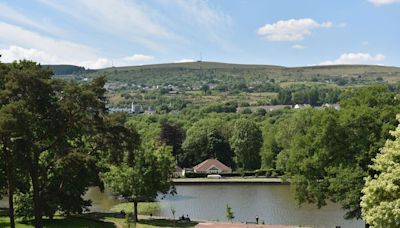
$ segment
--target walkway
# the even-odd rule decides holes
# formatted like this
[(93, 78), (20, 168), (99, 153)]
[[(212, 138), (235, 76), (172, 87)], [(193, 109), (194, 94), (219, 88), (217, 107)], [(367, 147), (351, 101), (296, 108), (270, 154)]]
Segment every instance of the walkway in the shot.
[(204, 223), (200, 223), (194, 228), (295, 228), (295, 226), (273, 225), (265, 225), (247, 224), (242, 224), (222, 223), (218, 223), (202, 222)]

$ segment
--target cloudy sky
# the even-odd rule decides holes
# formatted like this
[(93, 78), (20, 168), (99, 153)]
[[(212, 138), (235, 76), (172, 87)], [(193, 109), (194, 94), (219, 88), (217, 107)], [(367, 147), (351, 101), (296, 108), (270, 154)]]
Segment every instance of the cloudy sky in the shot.
[(0, 61), (9, 62), (19, 59), (31, 59), (44, 64), (73, 64), (92, 68), (174, 62), (199, 60), (200, 56), (206, 61), (293, 66), (337, 64), (376, 64), (400, 66), (400, 0), (251, 0), (69, 0), (0, 0)]

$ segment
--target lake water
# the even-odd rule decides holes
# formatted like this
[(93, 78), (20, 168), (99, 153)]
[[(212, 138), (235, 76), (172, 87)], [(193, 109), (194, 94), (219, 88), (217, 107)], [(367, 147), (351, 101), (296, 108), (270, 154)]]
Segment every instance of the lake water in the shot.
[[(343, 219), (344, 212), (339, 205), (331, 203), (320, 209), (312, 205), (303, 205), (299, 208), (294, 199), (291, 189), (289, 185), (256, 185), (252, 184), (246, 185), (228, 185), (224, 184), (218, 185), (180, 185), (176, 186), (178, 194), (174, 196), (168, 196), (161, 200), (161, 209), (155, 215), (172, 218), (171, 208), (176, 209), (176, 217), (187, 214), (191, 219), (200, 220), (211, 220), (226, 221), (225, 213), (227, 204), (232, 208), (235, 217), (234, 221), (238, 222), (255, 221), (255, 218), (258, 214), (260, 222), (263, 221), (268, 224), (297, 225), (306, 225), (314, 227), (324, 227), (329, 228), (337, 226), (344, 228), (360, 228), (364, 227), (364, 223), (359, 220), (347, 220)], [(93, 199), (93, 210), (107, 210), (119, 202), (108, 193), (103, 193), (99, 192), (98, 188), (91, 188), (86, 197)]]

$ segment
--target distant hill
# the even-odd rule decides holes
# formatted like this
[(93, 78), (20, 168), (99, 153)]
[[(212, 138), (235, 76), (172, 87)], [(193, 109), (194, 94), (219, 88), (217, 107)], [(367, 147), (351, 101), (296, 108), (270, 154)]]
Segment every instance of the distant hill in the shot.
[(78, 74), (94, 72), (96, 70), (88, 70), (83, 67), (72, 65), (42, 65), (43, 68), (47, 68), (52, 70), (55, 75), (67, 75)]
[(65, 75), (69, 75), (77, 79), (96, 77), (102, 75), (107, 76), (108, 80), (134, 84), (159, 85), (167, 84), (178, 85), (187, 85), (210, 83), (222, 84), (229, 83), (243, 83), (247, 84), (268, 82), (272, 80), (280, 82), (298, 82), (307, 81), (320, 82), (335, 81), (344, 79), (349, 81), (363, 83), (367, 81), (385, 80), (391, 82), (400, 81), (400, 68), (396, 67), (372, 65), (341, 65), (319, 66), (295, 67), (286, 67), (270, 65), (257, 65), (235, 64), (212, 62), (202, 62), (197, 62), (160, 64), (122, 67), (114, 67), (97, 70), (86, 70), (80, 67), (64, 65), (50, 66), (56, 71), (55, 74), (59, 76)]

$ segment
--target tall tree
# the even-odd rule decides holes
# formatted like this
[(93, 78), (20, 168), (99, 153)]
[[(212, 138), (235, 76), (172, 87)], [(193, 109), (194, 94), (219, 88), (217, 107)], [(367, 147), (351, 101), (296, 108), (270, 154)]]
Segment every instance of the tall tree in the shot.
[[(390, 134), (394, 137), (394, 140), (387, 140), (385, 146), (380, 151), (380, 152), (373, 161), (373, 164), (370, 166), (371, 170), (371, 174), (366, 178), (366, 182), (362, 191), (364, 194), (361, 199), (362, 215), (366, 222), (373, 227), (381, 227), (394, 228), (400, 226), (400, 210), (399, 212), (400, 204), (400, 125), (398, 125), (397, 129)], [(400, 122), (400, 114), (396, 117)]]
[(181, 125), (177, 123), (173, 123), (166, 121), (162, 121), (161, 124), (160, 141), (166, 145), (171, 146), (172, 148), (172, 153), (175, 158), (176, 158), (181, 148), (181, 146), (185, 137), (185, 132)]
[[(47, 177), (56, 161), (74, 152), (85, 153), (85, 143), (87, 136), (99, 129), (103, 122), (101, 116), (105, 113), (104, 100), (104, 78), (95, 79), (93, 83), (83, 86), (55, 80), (51, 78), (52, 73), (33, 62), (27, 61), (10, 64), (10, 70), (1, 78), (3, 82), (0, 97), (3, 107), (19, 104), (24, 104), (17, 111), (25, 116), (17, 121), (25, 124), (22, 128), (13, 128), (13, 134), (17, 135), (17, 142), (15, 151), (23, 151), (21, 162), (21, 166), (25, 168), (30, 177), (31, 181), (35, 222), (35, 227), (43, 227), (42, 220), (43, 208), (47, 206), (45, 190), (49, 182)], [(74, 166), (66, 166), (67, 169)]]
[(125, 162), (119, 165), (111, 165), (108, 172), (103, 173), (102, 178), (107, 187), (111, 189), (114, 193), (132, 198), (134, 203), (134, 221), (138, 221), (137, 207), (139, 202), (155, 199), (159, 193), (163, 194), (174, 193), (175, 191), (172, 179), (172, 174), (175, 169), (175, 162), (171, 153), (171, 148), (163, 145), (158, 147), (155, 143), (145, 143), (135, 154), (133, 163)]
[(15, 227), (14, 210), (14, 205), (13, 198), (16, 187), (17, 178), (16, 171), (18, 168), (16, 162), (21, 159), (21, 151), (17, 150), (16, 144), (19, 140), (21, 130), (25, 128), (26, 124), (25, 119), (26, 117), (23, 112), (25, 104), (22, 102), (15, 102), (8, 104), (2, 105), (0, 108), (0, 132), (1, 158), (4, 162), (6, 180), (7, 184), (7, 192), (9, 208), (10, 227)]
[(261, 163), (260, 152), (263, 142), (262, 132), (256, 124), (256, 123), (250, 120), (244, 119), (240, 119), (235, 122), (234, 126), (230, 140), (230, 144), (235, 154), (238, 167), (239, 167), (245, 170), (254, 170), (260, 168)]
[(228, 138), (227, 134), (224, 132), (225, 128), (225, 123), (223, 120), (216, 118), (206, 118), (197, 122), (188, 130), (186, 138), (182, 145), (182, 152), (178, 159), (179, 165), (186, 167), (191, 167), (205, 160), (210, 158), (214, 158), (219, 160), (223, 163), (227, 165), (233, 165), (232, 158), (232, 153), (231, 149), (229, 145)]

